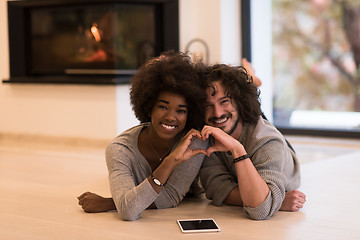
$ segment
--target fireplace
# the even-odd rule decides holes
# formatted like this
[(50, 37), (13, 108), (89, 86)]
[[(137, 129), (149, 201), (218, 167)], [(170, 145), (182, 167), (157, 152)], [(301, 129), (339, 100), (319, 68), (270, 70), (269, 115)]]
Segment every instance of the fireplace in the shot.
[(159, 55), (163, 51), (171, 49), (179, 50), (178, 0), (23, 0), (21, 1), (8, 1), (10, 64), (10, 79), (3, 81), (11, 83), (61, 83), (110, 84), (127, 83), (136, 70), (147, 58)]

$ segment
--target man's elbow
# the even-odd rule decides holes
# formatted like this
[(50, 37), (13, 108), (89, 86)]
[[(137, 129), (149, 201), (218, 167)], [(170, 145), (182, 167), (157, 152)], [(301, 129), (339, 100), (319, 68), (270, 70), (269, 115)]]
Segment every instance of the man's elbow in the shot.
[(267, 220), (273, 216), (273, 214), (269, 213), (266, 214), (262, 213), (251, 213), (247, 212), (247, 215), (250, 219), (258, 221)]
[(254, 208), (250, 207), (244, 207), (244, 209), (249, 219), (260, 221), (262, 220), (266, 220), (270, 218), (278, 211), (278, 207), (277, 206), (265, 201), (265, 202)]

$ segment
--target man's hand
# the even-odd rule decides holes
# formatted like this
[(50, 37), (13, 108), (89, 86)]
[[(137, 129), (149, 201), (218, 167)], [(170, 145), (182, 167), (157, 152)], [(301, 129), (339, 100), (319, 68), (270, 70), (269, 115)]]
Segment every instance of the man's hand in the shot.
[(306, 201), (306, 195), (300, 191), (296, 190), (294, 190), (292, 191), (286, 192), (285, 197), (281, 206), (280, 211), (299, 211), (299, 209), (303, 207), (303, 205)]
[(214, 137), (215, 141), (214, 145), (208, 148), (205, 155), (210, 156), (211, 152), (215, 152), (217, 151), (224, 152), (231, 151), (234, 157), (237, 155), (241, 155), (246, 154), (246, 152), (242, 144), (231, 136), (219, 128), (205, 125), (203, 129), (202, 128), (201, 134), (204, 140), (210, 137), (211, 134)]

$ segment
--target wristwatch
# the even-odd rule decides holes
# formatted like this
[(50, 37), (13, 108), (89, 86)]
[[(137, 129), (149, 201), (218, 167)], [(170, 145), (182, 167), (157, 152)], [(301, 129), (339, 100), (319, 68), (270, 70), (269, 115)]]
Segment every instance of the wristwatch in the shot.
[(163, 184), (151, 174), (152, 181), (157, 185), (159, 186), (163, 186)]

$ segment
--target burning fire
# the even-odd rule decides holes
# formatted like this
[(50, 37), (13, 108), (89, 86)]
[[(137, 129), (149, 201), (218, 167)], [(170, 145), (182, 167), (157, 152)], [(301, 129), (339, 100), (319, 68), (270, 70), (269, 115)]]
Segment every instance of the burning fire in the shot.
[(94, 37), (96, 42), (100, 42), (101, 40), (100, 34), (98, 28), (97, 29), (97, 25), (95, 22), (91, 28), (91, 33), (92, 33)]

